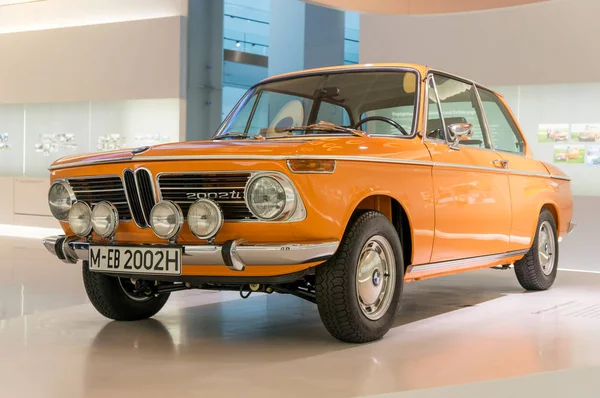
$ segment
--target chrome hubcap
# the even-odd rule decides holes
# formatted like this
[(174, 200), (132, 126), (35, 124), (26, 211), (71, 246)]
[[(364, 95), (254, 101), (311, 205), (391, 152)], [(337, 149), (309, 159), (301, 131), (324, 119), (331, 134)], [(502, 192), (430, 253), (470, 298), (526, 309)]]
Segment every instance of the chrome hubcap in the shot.
[(554, 232), (549, 222), (544, 220), (540, 226), (538, 233), (538, 256), (542, 271), (546, 275), (550, 275), (554, 269), (555, 261), (555, 241)]
[(363, 247), (359, 256), (356, 279), (356, 290), (360, 309), (367, 318), (371, 320), (378, 320), (386, 313), (391, 303), (394, 294), (396, 273), (395, 258), (390, 244), (384, 236), (376, 235), (368, 240)]

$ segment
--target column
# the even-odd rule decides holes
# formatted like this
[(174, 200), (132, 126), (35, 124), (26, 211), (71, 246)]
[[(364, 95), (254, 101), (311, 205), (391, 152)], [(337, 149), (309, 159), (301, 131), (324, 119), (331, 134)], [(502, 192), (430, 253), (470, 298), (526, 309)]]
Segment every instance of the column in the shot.
[(269, 76), (304, 69), (344, 64), (344, 36), (345, 14), (341, 11), (306, 3), (299, 0), (271, 0), (270, 11)]
[(223, 0), (189, 0), (188, 13), (187, 46), (187, 69), (186, 98), (185, 120), (186, 124), (186, 140), (208, 139), (212, 136), (221, 122), (223, 57)]

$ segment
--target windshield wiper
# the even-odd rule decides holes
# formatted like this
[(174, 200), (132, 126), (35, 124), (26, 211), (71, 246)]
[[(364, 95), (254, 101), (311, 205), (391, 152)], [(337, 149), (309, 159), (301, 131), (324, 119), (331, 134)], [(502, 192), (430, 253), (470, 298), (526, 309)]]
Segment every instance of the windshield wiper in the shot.
[(306, 126), (297, 126), (286, 128), (279, 131), (283, 132), (304, 131), (327, 132), (335, 132), (346, 133), (361, 137), (368, 137), (368, 134), (361, 131), (327, 122), (319, 122), (319, 123)]
[(262, 140), (265, 138), (259, 135), (248, 135), (243, 133), (235, 132), (228, 132), (212, 138), (212, 140), (220, 140), (228, 138), (234, 138), (249, 139)]

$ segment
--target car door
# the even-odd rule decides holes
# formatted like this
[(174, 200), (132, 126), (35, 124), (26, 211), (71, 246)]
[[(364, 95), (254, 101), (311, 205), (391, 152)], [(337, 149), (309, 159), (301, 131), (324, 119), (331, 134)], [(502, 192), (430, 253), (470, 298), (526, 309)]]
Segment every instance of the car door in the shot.
[(491, 91), (481, 87), (477, 87), (488, 125), (493, 148), (503, 160), (503, 166), (507, 172), (512, 199), (512, 216), (511, 231), (509, 243), (509, 250), (521, 250), (529, 247), (532, 234), (532, 226), (536, 225), (540, 209), (536, 207), (540, 204), (534, 197), (553, 187), (549, 185), (558, 184), (546, 178), (539, 178), (549, 174), (545, 166), (539, 161), (534, 159), (527, 147), (526, 142), (510, 110), (499, 96)]
[[(492, 148), (476, 89), (472, 83), (441, 74), (431, 74), (428, 83), (428, 92), (429, 102), (424, 140), (433, 161), (432, 176), (435, 199), (435, 224), (434, 241), (431, 262), (438, 262), (503, 253), (507, 251), (511, 224), (511, 201), (508, 176), (503, 167), (502, 158)], [(448, 126), (457, 123), (467, 123), (473, 125), (471, 138), (459, 140), (458, 145), (449, 140)]]

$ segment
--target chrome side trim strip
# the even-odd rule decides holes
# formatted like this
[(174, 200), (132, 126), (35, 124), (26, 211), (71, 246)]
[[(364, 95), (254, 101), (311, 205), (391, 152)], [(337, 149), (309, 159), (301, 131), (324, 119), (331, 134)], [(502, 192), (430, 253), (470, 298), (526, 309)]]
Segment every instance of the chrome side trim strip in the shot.
[[(325, 261), (335, 253), (339, 245), (340, 241), (334, 241), (314, 244), (254, 245), (241, 245), (235, 247), (236, 257), (247, 266), (258, 265), (272, 266), (277, 265), (293, 265)], [(197, 245), (195, 246), (183, 246), (183, 264), (200, 266), (204, 265), (219, 266), (226, 266), (222, 253), (223, 245)], [(68, 246), (72, 255), (78, 260), (87, 261), (89, 244), (84, 241), (68, 241)], [(65, 236), (53, 236), (43, 239), (44, 245), (49, 252), (58, 257), (61, 251), (56, 249), (56, 245), (60, 244), (65, 241)]]
[(429, 271), (440, 270), (460, 265), (467, 265), (481, 262), (498, 260), (526, 254), (530, 249), (525, 249), (523, 250), (514, 251), (498, 254), (488, 255), (455, 260), (418, 265), (412, 266), (408, 274), (425, 271)]
[(400, 159), (387, 158), (383, 157), (349, 156), (306, 155), (291, 155), (287, 156), (267, 155), (187, 155), (185, 156), (151, 156), (139, 157), (137, 161), (145, 161), (198, 160), (269, 160), (286, 161), (292, 159), (321, 159), (347, 161), (356, 161), (399, 164), (443, 167), (447, 167), (504, 173), (556, 179), (571, 181), (570, 177), (507, 169), (501, 169), (492, 167), (478, 166), (436, 162), (420, 160)]

